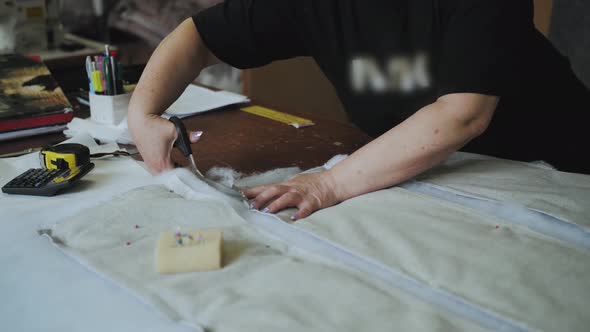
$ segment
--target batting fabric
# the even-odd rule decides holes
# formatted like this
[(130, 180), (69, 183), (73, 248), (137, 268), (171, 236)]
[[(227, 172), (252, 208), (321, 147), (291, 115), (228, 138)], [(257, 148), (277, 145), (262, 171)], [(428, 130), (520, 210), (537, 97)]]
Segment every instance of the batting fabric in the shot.
[[(169, 186), (176, 188), (191, 199), (186, 199), (162, 186), (151, 186), (129, 192), (101, 206), (87, 210), (54, 226), (50, 235), (59, 248), (95, 272), (131, 291), (147, 303), (154, 305), (172, 318), (194, 326), (196, 330), (229, 331), (326, 331), (359, 330), (383, 331), (394, 329), (413, 331), (477, 331), (484, 330), (475, 324), (459, 318), (438, 307), (416, 299), (406, 293), (391, 288), (360, 273), (289, 246), (282, 241), (259, 232), (235, 212), (243, 203), (225, 201), (204, 184), (201, 192), (188, 192), (169, 174)], [(157, 274), (154, 265), (154, 252), (157, 239), (161, 232), (177, 229), (197, 229), (218, 228), (224, 232), (224, 267), (219, 271), (165, 275)]]
[[(225, 196), (200, 181), (185, 170), (177, 170), (161, 177), (164, 186), (153, 186), (130, 192), (102, 206), (88, 210), (55, 226), (51, 236), (60, 248), (93, 270), (127, 288), (176, 319), (217, 331), (300, 330), (328, 331), (343, 330), (475, 330), (485, 328), (508, 331), (547, 330), (584, 331), (590, 322), (586, 307), (590, 292), (590, 254), (588, 249), (527, 227), (536, 220), (528, 213), (532, 210), (575, 219), (571, 223), (590, 219), (590, 210), (575, 194), (583, 195), (589, 177), (576, 177), (578, 191), (572, 191), (573, 182), (568, 175), (548, 176), (552, 187), (546, 188), (533, 178), (542, 172), (557, 172), (543, 167), (467, 155), (457, 155), (422, 179), (426, 186), (436, 186), (436, 193), (406, 184), (357, 197), (293, 223), (288, 218), (293, 210), (271, 215), (249, 210), (246, 203)], [(177, 229), (218, 228), (224, 232), (224, 268), (218, 271), (159, 276), (154, 270), (153, 253), (158, 234)], [(289, 169), (237, 180), (240, 175), (230, 170), (215, 170), (208, 174), (228, 184), (248, 186), (284, 180), (294, 175), (297, 170)], [(455, 199), (458, 193), (483, 201), (511, 199), (525, 207), (507, 219)], [(508, 179), (513, 172), (520, 187), (536, 183), (535, 192), (522, 190), (508, 198), (475, 191), (493, 178)], [(463, 173), (474, 182), (455, 187), (445, 179), (449, 173), (460, 178), (466, 163), (477, 169), (477, 177), (468, 170)], [(566, 213), (557, 214), (556, 191), (562, 194)], [(312, 171), (332, 167), (340, 158)], [(528, 223), (514, 223), (515, 218), (529, 218)]]

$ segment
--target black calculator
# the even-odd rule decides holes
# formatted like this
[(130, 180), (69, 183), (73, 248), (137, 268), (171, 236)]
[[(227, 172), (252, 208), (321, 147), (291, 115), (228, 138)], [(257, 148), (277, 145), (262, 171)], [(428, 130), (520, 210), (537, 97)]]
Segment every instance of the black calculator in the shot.
[(85, 175), (94, 168), (94, 163), (87, 163), (78, 167), (74, 167), (69, 169), (47, 169), (43, 168), (33, 169), (29, 169), (9, 182), (2, 188), (2, 192), (9, 194), (34, 195), (37, 196), (52, 196), (63, 190), (71, 187), (75, 184)]

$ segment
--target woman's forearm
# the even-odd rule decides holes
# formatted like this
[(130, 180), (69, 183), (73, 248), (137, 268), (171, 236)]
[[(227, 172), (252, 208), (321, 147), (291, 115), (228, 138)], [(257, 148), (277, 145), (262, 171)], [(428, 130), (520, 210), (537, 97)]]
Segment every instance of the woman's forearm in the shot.
[(491, 119), (498, 101), (499, 97), (474, 94), (457, 93), (443, 96), (434, 103), (420, 110), (402, 123), (363, 147), (329, 170), (317, 173), (302, 174), (284, 182), (249, 188), (243, 194), (252, 199), (251, 204), (252, 208), (261, 209), (265, 212), (274, 213), (288, 207), (297, 207), (298, 211), (291, 216), (292, 220), (304, 218), (319, 209), (326, 208), (353, 197), (395, 185), (408, 179), (432, 167), (485, 130)]
[(152, 55), (138, 83), (131, 100), (129, 108), (129, 114), (130, 118), (143, 115), (154, 114), (160, 115), (177, 99), (184, 90), (198, 75), (202, 69), (214, 62), (214, 58), (201, 40), (192, 20), (189, 18), (183, 22), (169, 35), (161, 42)]
[[(471, 102), (466, 99), (467, 107), (473, 108), (458, 112), (454, 109), (456, 103), (440, 100), (423, 108), (405, 121), (368, 144), (354, 153), (350, 157), (333, 167), (330, 171), (334, 184), (334, 189), (338, 196), (342, 200), (398, 184), (415, 176), (439, 163), (484, 131), (490, 119), (497, 102), (497, 97), (483, 97), (490, 100)], [(484, 108), (478, 112), (477, 108)]]
[(128, 125), (130, 133), (150, 172), (156, 174), (174, 167), (170, 155), (173, 144), (176, 138), (176, 131), (174, 125), (160, 116), (182, 93), (188, 84), (197, 77), (201, 70), (214, 62), (214, 58), (201, 40), (198, 31), (190, 18), (182, 23), (167, 37), (160, 44), (153, 54), (144, 71), (130, 101), (128, 116)]

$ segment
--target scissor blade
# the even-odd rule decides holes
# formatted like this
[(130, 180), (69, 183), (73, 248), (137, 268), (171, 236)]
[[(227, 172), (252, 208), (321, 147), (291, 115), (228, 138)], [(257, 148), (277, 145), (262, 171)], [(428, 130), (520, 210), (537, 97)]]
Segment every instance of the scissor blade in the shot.
[(237, 190), (211, 180), (206, 178), (198, 169), (192, 152), (191, 143), (186, 132), (184, 125), (178, 117), (174, 116), (169, 119), (175, 126), (177, 131), (178, 137), (175, 144), (188, 159), (190, 163), (193, 173), (201, 180), (218, 190), (225, 194), (226, 194), (243, 200), (247, 198)]
[(223, 193), (230, 196), (235, 197), (242, 200), (247, 198), (244, 195), (237, 190), (233, 188), (231, 188), (220, 183), (215, 182), (207, 178), (203, 177), (201, 177), (197, 175), (201, 180)]
[(246, 199), (246, 197), (240, 192), (234, 188), (231, 188), (220, 183), (218, 183), (207, 178), (200, 172), (196, 166), (192, 153), (189, 158), (193, 172), (199, 179), (218, 190), (225, 194), (241, 199)]
[(193, 172), (201, 178), (205, 178), (203, 174), (198, 170), (193, 154), (190, 154), (188, 158), (190, 162)]

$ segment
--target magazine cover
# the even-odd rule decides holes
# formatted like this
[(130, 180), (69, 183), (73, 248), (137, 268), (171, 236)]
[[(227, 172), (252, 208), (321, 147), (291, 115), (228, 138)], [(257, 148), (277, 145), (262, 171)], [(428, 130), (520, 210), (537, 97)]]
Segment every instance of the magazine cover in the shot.
[[(46, 66), (41, 62), (19, 55), (11, 54), (9, 55), (0, 55), (0, 121), (23, 119), (45, 116), (53, 114), (68, 113), (72, 112), (71, 106), (69, 102)], [(67, 122), (62, 119), (61, 122)]]

